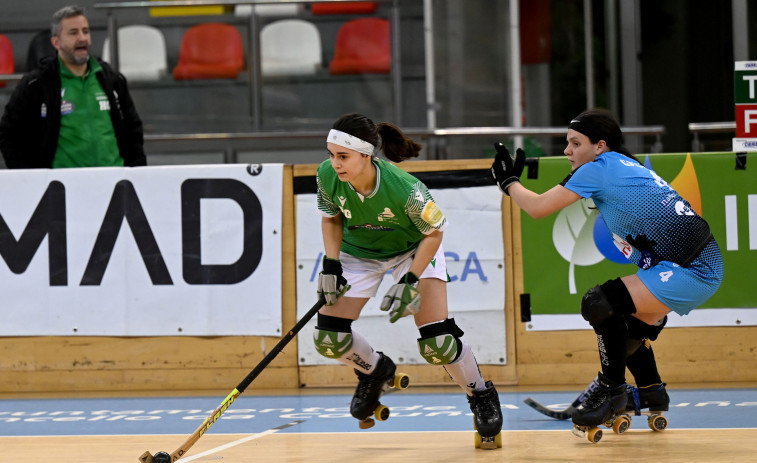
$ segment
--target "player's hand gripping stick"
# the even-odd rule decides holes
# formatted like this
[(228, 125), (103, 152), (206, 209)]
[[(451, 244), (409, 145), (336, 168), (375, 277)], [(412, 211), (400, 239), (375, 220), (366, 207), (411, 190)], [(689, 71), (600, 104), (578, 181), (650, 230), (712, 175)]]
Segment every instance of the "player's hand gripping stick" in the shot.
[(318, 280), (318, 287), (317, 292), (319, 296), (324, 298), (327, 306), (334, 305), (343, 294), (350, 289), (350, 285), (347, 284), (347, 280), (343, 276), (343, 270), (340, 260), (329, 258), (324, 255), (323, 262), (323, 270), (319, 273)]

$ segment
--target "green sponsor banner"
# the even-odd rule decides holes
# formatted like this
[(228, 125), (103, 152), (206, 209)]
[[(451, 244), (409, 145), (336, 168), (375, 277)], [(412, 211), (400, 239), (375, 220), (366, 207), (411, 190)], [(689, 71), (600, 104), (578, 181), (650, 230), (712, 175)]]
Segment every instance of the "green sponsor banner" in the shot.
[(734, 88), (735, 104), (752, 104), (757, 103), (757, 61), (749, 62), (736, 62), (734, 77)]
[[(757, 291), (753, 272), (757, 264), (757, 153), (746, 153), (746, 164), (733, 153), (670, 154), (638, 155), (639, 159), (669, 183), (707, 220), (723, 254), (725, 273), (721, 289), (700, 308), (757, 308)], [(521, 211), (524, 289), (530, 296), (532, 315), (561, 314), (580, 314), (580, 299), (588, 289), (609, 279), (635, 273), (639, 267), (627, 262), (621, 263), (622, 254), (611, 252), (614, 246), (608, 232), (597, 223), (597, 212), (587, 200), (581, 200), (566, 208), (539, 221)], [(535, 192), (542, 193), (560, 183), (571, 171), (566, 157), (539, 158), (538, 179), (521, 178), (522, 183)]]

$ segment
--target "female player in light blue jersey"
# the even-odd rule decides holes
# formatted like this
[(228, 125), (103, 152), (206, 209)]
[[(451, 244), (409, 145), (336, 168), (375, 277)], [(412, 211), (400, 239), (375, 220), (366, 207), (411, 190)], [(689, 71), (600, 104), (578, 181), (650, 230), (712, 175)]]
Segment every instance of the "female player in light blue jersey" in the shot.
[[(655, 340), (664, 326), (670, 311), (685, 315), (711, 297), (719, 287), (723, 276), (723, 265), (720, 251), (707, 224), (668, 183), (636, 160), (623, 146), (620, 127), (610, 112), (597, 109), (584, 112), (571, 121), (567, 133), (567, 146), (564, 151), (573, 170), (564, 181), (542, 194), (536, 194), (519, 183), (526, 155), (518, 149), (514, 160), (502, 145), (498, 145), (492, 175), (502, 191), (510, 196), (517, 205), (534, 218), (545, 217), (583, 198), (591, 198), (603, 217), (618, 247), (629, 260), (641, 268), (634, 274), (611, 280), (590, 289), (582, 298), (581, 315), (591, 324), (597, 335), (601, 367), (592, 395), (577, 408), (572, 417), (574, 424), (587, 427), (596, 426), (629, 409), (668, 410), (669, 398), (659, 374), (649, 340)], [(635, 376), (639, 401), (634, 406), (626, 393), (625, 367)]]
[(454, 381), (466, 392), (480, 436), (493, 442), (501, 430), (502, 416), (497, 392), (491, 381), (484, 381), (470, 346), (462, 338), (463, 332), (448, 315), (446, 287), (447, 277), (444, 253), (441, 242), (448, 221), (424, 184), (413, 176), (377, 156), (379, 146), (386, 157), (396, 163), (418, 155), (421, 147), (396, 127), (387, 123), (376, 124), (363, 114), (348, 114), (335, 121), (326, 141), (329, 157), (317, 170), (317, 204), (322, 216), (322, 232), (325, 249), (322, 271), (319, 275), (318, 293), (326, 299), (326, 306), (320, 310), (313, 340), (319, 353), (355, 369), (359, 382), (351, 403), (351, 414), (361, 421), (361, 427), (369, 427), (374, 422), (369, 418), (377, 407), (382, 387), (395, 376), (396, 366), (390, 357), (373, 349), (370, 343), (351, 326), (369, 299), (375, 295), (385, 274), (391, 269), (395, 283), (383, 298), (380, 308), (388, 312), (391, 323), (412, 314), (421, 335), (417, 342), (421, 356), (428, 362), (444, 367)]

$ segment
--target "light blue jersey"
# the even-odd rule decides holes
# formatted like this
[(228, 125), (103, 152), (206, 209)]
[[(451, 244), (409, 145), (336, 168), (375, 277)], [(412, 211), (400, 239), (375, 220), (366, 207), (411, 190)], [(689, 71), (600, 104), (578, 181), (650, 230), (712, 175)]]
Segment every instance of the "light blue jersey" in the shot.
[(582, 165), (560, 184), (584, 198), (591, 198), (601, 214), (619, 250), (632, 262), (642, 268), (637, 274), (655, 296), (677, 313), (684, 314), (706, 301), (719, 287), (723, 273), (722, 258), (708, 225), (674, 189), (656, 173), (630, 158), (616, 152), (606, 152), (597, 157), (595, 161)]

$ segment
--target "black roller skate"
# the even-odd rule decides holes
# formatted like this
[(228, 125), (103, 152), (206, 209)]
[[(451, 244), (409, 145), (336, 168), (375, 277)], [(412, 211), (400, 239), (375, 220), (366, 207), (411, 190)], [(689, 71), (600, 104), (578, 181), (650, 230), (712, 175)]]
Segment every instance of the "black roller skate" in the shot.
[(486, 388), (480, 391), (474, 391), (472, 396), (467, 396), (470, 408), (474, 415), (474, 428), (477, 432), (474, 436), (474, 443), (476, 448), (491, 449), (502, 448), (501, 435), (501, 431), (503, 420), (502, 412), (497, 391), (491, 381), (485, 381)]
[[(578, 406), (571, 417), (574, 425), (573, 432), (577, 437), (586, 437), (593, 443), (597, 443), (602, 437), (602, 430), (597, 427), (601, 424), (611, 422), (619, 415), (624, 413), (628, 403), (627, 384), (615, 382), (606, 377), (600, 372), (597, 379), (599, 386), (593, 390), (583, 403)], [(627, 428), (616, 431), (621, 433), (628, 428)]]
[(378, 399), (390, 388), (405, 389), (409, 384), (409, 377), (404, 374), (396, 374), (396, 366), (390, 358), (379, 351), (380, 358), (373, 372), (368, 374), (355, 370), (359, 381), (351, 402), (350, 409), (352, 416), (359, 420), (359, 427), (364, 430), (375, 425), (372, 415), (380, 421), (388, 420), (390, 413), (389, 408), (381, 404)]
[[(639, 416), (642, 415), (647, 415), (648, 426), (655, 431), (662, 431), (667, 428), (668, 422), (663, 412), (668, 411), (670, 400), (665, 387), (666, 383), (662, 383), (638, 388), (632, 386), (628, 386), (627, 395), (627, 402), (624, 414), (615, 421), (625, 418), (630, 426), (631, 415)], [(613, 429), (622, 426), (613, 424)]]

